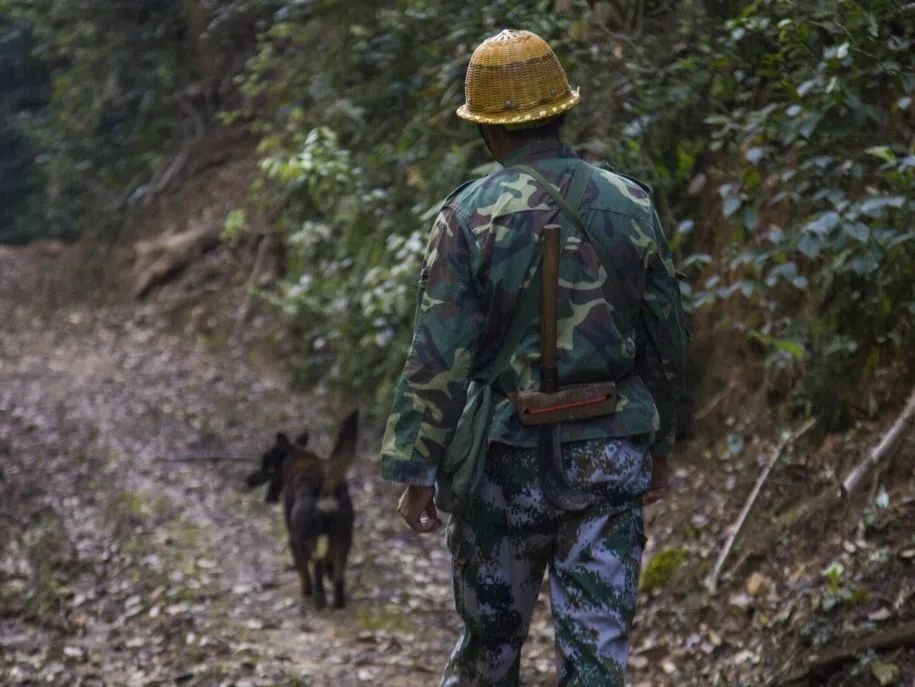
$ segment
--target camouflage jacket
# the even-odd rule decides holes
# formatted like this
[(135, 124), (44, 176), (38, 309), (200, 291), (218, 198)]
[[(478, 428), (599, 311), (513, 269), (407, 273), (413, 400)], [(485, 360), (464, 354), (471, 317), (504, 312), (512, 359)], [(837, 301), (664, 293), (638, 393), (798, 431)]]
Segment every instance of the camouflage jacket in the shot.
[[(495, 358), (521, 294), (531, 281), (542, 253), (539, 245), (543, 226), (560, 221), (558, 205), (533, 178), (510, 166), (523, 162), (533, 166), (565, 194), (577, 158), (570, 149), (557, 143), (539, 143), (516, 152), (499, 171), (461, 187), (447, 199), (432, 229), (420, 279), (413, 340), (395, 395), (382, 446), (382, 474), (385, 479), (410, 484), (431, 484), (464, 406), (469, 380)], [(617, 412), (610, 416), (561, 425), (562, 442), (626, 436), (643, 436), (655, 455), (670, 455), (674, 441), (679, 383), (684, 365), (686, 332), (670, 250), (646, 188), (626, 177), (594, 166), (579, 212), (592, 234), (603, 239), (600, 254), (574, 227), (561, 255), (558, 328), (560, 384), (615, 380), (618, 386)], [(539, 388), (539, 316), (529, 323), (511, 362), (492, 387), (499, 396), (490, 427), (490, 441), (528, 448), (537, 444), (537, 429), (521, 425), (507, 396), (519, 390)], [(611, 264), (609, 275), (599, 254)]]

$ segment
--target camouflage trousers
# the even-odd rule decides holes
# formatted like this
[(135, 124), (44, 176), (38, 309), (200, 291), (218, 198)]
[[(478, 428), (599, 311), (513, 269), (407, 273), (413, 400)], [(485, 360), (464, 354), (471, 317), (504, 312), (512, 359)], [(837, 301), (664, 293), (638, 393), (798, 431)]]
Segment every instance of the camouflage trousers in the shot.
[(471, 509), (460, 519), (452, 518), (445, 533), (452, 557), (455, 605), (465, 627), (445, 670), (441, 687), (506, 687), (519, 685), (520, 653), (545, 571), (549, 567), (551, 604), (555, 631), (558, 683), (562, 687), (623, 687), (628, 653), (628, 632), (634, 615), (641, 555), (644, 543), (641, 498), (650, 483), (650, 456), (640, 447), (625, 439), (581, 442), (563, 446), (563, 463), (570, 481), (603, 493), (597, 503), (580, 512), (555, 510), (544, 498), (539, 485), (536, 450), (495, 445), (491, 447), (481, 488)]

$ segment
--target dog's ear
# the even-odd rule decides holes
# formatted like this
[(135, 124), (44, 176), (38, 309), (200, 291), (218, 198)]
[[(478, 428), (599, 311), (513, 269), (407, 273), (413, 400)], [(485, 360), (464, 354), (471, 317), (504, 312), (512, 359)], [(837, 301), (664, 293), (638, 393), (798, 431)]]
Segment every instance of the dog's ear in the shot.
[(348, 471), (355, 457), (358, 437), (358, 409), (351, 412), (344, 421), (338, 433), (334, 448), (330, 456), (323, 492), (330, 495), (337, 486), (345, 480)]
[(307, 446), (310, 436), (307, 430), (299, 434), (295, 442), (298, 446), (303, 447)]
[(276, 446), (285, 450), (290, 450), (292, 446), (288, 436), (284, 433), (281, 432), (276, 434)]

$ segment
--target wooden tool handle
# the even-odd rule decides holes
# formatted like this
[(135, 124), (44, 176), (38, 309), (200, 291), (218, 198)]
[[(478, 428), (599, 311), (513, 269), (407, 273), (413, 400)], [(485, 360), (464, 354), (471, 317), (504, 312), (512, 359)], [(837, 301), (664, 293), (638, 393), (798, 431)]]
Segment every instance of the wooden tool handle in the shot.
[(557, 313), (560, 245), (559, 244), (561, 226), (557, 225), (546, 225), (543, 231), (543, 261), (541, 273), (541, 349), (540, 392), (552, 393), (558, 390), (557, 347)]

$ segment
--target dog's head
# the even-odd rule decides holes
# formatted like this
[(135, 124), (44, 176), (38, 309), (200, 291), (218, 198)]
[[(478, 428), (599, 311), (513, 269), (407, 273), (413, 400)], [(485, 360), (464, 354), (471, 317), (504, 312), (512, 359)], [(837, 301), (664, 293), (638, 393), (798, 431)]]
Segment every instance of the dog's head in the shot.
[(293, 479), (296, 491), (303, 491), (316, 499), (322, 494), (329, 495), (343, 481), (354, 458), (358, 431), (358, 411), (353, 411), (344, 421), (340, 429), (330, 458), (326, 460), (319, 457), (307, 448), (310, 433), (306, 431), (299, 435), (293, 444), (285, 433), (277, 434), (274, 444), (262, 455), (260, 467), (246, 477), (246, 485), (251, 488), (269, 482), (265, 501), (272, 502), (278, 501), (283, 488), (287, 463), (294, 464)]
[[(278, 499), (283, 487), (284, 464), (294, 452), (295, 446), (285, 433), (278, 433), (272, 446), (261, 456), (259, 468), (247, 476), (245, 482), (250, 489), (269, 482), (266, 494), (266, 501), (275, 503)], [(300, 445), (306, 445), (309, 437), (308, 432), (304, 432), (297, 438), (296, 443)]]

